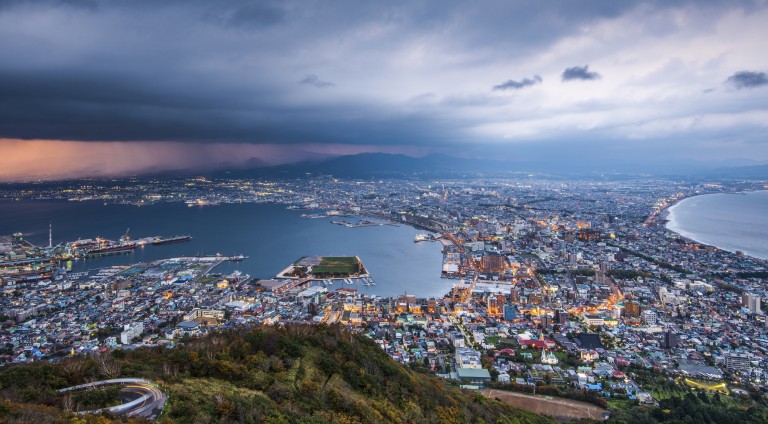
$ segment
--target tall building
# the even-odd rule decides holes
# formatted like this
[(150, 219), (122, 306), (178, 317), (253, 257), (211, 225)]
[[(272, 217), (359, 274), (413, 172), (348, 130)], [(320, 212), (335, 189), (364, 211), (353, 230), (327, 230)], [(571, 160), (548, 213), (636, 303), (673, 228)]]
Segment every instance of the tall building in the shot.
[(662, 341), (662, 348), (669, 349), (671, 349), (677, 347), (678, 341), (678, 337), (676, 333), (672, 331), (667, 331), (664, 333), (664, 337)]
[(568, 322), (569, 318), (569, 313), (564, 309), (557, 309), (555, 312), (555, 321), (560, 324), (564, 324)]
[(488, 316), (497, 316), (502, 315), (502, 311), (504, 302), (504, 296), (489, 295), (486, 297), (487, 311)]
[(517, 315), (517, 311), (515, 306), (513, 305), (504, 305), (503, 309), (504, 319), (504, 320), (509, 321), (511, 321), (515, 319)]
[(753, 313), (757, 314), (761, 313), (761, 298), (753, 294), (745, 293), (742, 296), (742, 305), (748, 307)]
[(551, 327), (552, 325), (553, 319), (549, 315), (545, 314), (541, 316), (540, 323), (542, 327), (542, 328), (547, 329)]
[(505, 257), (499, 254), (486, 252), (482, 258), (482, 265), (483, 271), (491, 273), (502, 273), (506, 268)]

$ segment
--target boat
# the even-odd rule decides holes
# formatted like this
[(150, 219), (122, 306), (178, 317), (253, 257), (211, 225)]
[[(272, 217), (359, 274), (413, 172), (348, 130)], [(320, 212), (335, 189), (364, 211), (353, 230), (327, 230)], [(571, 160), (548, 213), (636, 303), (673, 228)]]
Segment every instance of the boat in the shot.
[(415, 236), (414, 241), (415, 242), (429, 241), (433, 241), (435, 240), (435, 236), (431, 234), (427, 234), (421, 233)]
[(187, 235), (183, 235), (181, 236), (176, 236), (168, 238), (155, 237), (152, 243), (154, 245), (159, 245), (184, 242), (191, 240), (193, 236)]
[(133, 242), (123, 242), (125, 243), (107, 245), (104, 247), (88, 250), (86, 253), (89, 255), (96, 255), (116, 253), (125, 252), (133, 250), (139, 246)]
[(85, 249), (98, 246), (102, 242), (98, 239), (94, 240), (95, 239), (79, 239), (70, 243), (71, 249)]

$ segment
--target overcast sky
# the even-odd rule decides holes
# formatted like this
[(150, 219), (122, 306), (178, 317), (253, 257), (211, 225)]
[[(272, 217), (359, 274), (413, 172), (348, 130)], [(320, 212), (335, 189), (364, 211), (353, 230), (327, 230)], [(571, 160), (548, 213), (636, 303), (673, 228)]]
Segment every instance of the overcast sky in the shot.
[(732, 164), (768, 163), (768, 4), (764, 1), (595, 1), (390, 1), (384, 2), (332, 1), (52, 0), (0, 1), (0, 178), (99, 174), (244, 162), (277, 164), (326, 155), (379, 151), (421, 155), (432, 152), (532, 163), (539, 161), (613, 163), (620, 168), (621, 162)]

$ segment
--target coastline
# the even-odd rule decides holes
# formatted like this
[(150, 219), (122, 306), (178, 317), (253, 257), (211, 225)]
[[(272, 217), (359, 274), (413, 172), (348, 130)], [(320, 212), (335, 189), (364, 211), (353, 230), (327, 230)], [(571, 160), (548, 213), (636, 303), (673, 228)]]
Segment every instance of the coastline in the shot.
[(712, 242), (707, 242), (697, 239), (702, 237), (699, 237), (694, 234), (684, 234), (684, 230), (671, 228), (670, 223), (676, 226), (676, 222), (671, 217), (674, 212), (672, 208), (679, 205), (684, 200), (695, 197), (721, 194), (728, 195), (745, 195), (752, 193), (768, 192), (768, 190), (749, 190), (747, 191), (740, 191), (708, 193), (695, 194), (682, 197), (678, 199), (663, 209), (658, 216), (658, 222), (662, 224), (666, 230), (674, 234), (685, 242), (697, 244), (706, 248), (713, 248), (719, 250), (727, 251), (736, 254), (740, 254), (760, 260), (768, 260), (768, 257), (760, 256), (758, 253), (752, 252), (747, 248), (723, 247), (717, 245)]

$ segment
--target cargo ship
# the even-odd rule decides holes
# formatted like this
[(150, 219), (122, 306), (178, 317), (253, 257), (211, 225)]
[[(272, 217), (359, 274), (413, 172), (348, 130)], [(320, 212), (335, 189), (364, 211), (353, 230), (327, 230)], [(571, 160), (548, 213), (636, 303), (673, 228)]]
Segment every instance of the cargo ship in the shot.
[(101, 243), (100, 239), (79, 239), (70, 243), (71, 249), (89, 249), (98, 247)]
[(117, 244), (109, 244), (104, 247), (88, 250), (86, 253), (89, 255), (99, 255), (119, 253), (127, 252), (135, 249), (139, 246), (133, 242), (124, 242)]
[(193, 238), (187, 234), (183, 236), (177, 236), (166, 238), (156, 237), (152, 242), (153, 245), (159, 245), (184, 242), (189, 241)]

